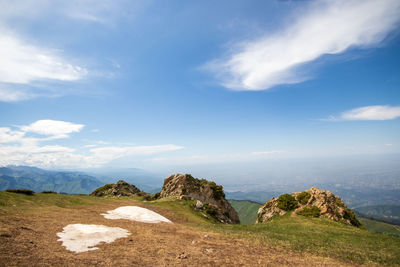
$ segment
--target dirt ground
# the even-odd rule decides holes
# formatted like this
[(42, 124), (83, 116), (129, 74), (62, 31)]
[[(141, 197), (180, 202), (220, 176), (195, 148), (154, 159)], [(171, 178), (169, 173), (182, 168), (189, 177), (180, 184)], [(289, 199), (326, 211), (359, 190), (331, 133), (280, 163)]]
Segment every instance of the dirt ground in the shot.
[[(99, 214), (121, 206), (138, 204), (130, 202), (111, 203), (99, 206), (90, 206), (84, 209), (68, 209), (62, 208), (40, 209), (27, 213), (13, 213), (0, 216), (0, 266), (293, 266), (343, 266), (344, 264), (333, 259), (289, 252), (242, 240), (235, 239), (214, 233), (207, 233), (186, 225), (173, 215), (151, 208), (155, 211), (175, 222), (174, 224), (163, 223), (157, 224), (149, 224), (124, 220), (108, 220)], [(66, 225), (75, 223), (90, 224), (97, 224), (127, 229), (133, 234), (128, 237), (118, 239), (113, 243), (97, 245), (98, 250), (76, 253), (66, 250), (57, 239), (56, 233), (61, 232)], [(146, 207), (142, 203), (138, 205)]]

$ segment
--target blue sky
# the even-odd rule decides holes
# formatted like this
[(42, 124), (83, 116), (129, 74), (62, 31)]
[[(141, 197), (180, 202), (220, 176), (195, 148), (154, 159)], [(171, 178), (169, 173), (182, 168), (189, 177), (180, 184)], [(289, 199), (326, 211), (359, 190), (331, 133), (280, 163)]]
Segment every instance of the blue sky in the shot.
[(396, 0), (308, 1), (179, 1), (24, 1), (0, 1), (0, 56), (0, 165), (16, 164), (52, 168), (80, 169), (111, 166), (153, 169), (221, 163), (257, 163), (261, 165), (270, 160), (335, 156), (395, 154), (400, 152), (400, 38), (399, 34), (400, 2)]

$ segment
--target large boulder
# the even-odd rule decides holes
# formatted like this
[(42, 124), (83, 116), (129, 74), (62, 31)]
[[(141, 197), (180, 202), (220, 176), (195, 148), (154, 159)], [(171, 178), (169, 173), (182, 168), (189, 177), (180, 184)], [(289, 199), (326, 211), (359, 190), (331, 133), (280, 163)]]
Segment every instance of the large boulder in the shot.
[(203, 211), (220, 222), (231, 224), (238, 224), (240, 223), (238, 215), (234, 209), (225, 198), (225, 194), (221, 185), (217, 185), (215, 182), (195, 178), (189, 174), (173, 174), (164, 180), (164, 184), (160, 194), (160, 198), (171, 198), (186, 199), (199, 200), (194, 207), (199, 210)]
[(357, 226), (357, 227), (361, 226), (360, 222), (357, 220), (353, 211), (347, 208), (342, 199), (331, 192), (326, 190), (322, 190), (315, 187), (309, 189), (302, 192), (298, 192), (282, 195), (278, 198), (273, 198), (265, 203), (258, 211), (258, 219), (256, 223), (264, 222), (269, 220), (273, 217), (279, 215), (283, 215), (292, 210), (292, 215), (294, 216), (298, 215), (316, 217), (324, 217), (336, 221), (340, 221), (350, 225)]
[(137, 187), (126, 182), (122, 180), (121, 180), (114, 184), (107, 184), (102, 187), (98, 188), (94, 191), (90, 195), (101, 197), (102, 196), (131, 196), (136, 194), (140, 194), (142, 192)]

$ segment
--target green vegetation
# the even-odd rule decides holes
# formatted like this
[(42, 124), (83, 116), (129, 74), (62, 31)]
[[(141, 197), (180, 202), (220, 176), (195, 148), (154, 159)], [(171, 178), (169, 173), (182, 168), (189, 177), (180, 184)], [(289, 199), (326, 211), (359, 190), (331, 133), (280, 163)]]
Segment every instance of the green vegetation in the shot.
[(229, 200), (229, 202), (236, 211), (238, 213), (241, 224), (253, 224), (256, 222), (257, 218), (257, 214), (258, 210), (261, 206), (261, 204), (254, 202), (249, 201), (245, 201)]
[(306, 205), (311, 196), (311, 194), (305, 191), (301, 192), (301, 193), (297, 195), (297, 199), (300, 204), (305, 205)]
[(354, 265), (361, 264), (371, 265), (375, 264), (388, 265), (398, 265), (400, 261), (400, 254), (397, 252), (400, 245), (400, 238), (386, 235), (374, 234), (362, 229), (336, 222), (326, 218), (313, 218), (300, 216), (292, 217), (290, 212), (282, 216), (277, 216), (268, 222), (252, 225), (202, 225), (202, 229), (213, 230), (225, 234), (231, 238), (244, 238), (264, 244), (288, 250), (311, 253), (315, 255), (325, 256), (335, 258)]
[(30, 195), (34, 195), (35, 192), (31, 190), (27, 189), (7, 189), (6, 192), (21, 194)]
[(50, 190), (44, 190), (46, 191), (42, 191), (41, 193), (46, 194), (56, 194), (58, 193)]
[(336, 205), (340, 207), (344, 207), (344, 205), (343, 201), (339, 200), (341, 199), (336, 199), (335, 202)]
[(295, 213), (302, 216), (311, 217), (319, 217), (320, 215), (320, 209), (318, 207), (314, 206), (310, 207), (305, 207), (299, 211), (298, 211)]
[(14, 212), (19, 211), (28, 213), (33, 211), (37, 208), (52, 208), (56, 207), (61, 208), (74, 208), (89, 205), (101, 204), (103, 198), (96, 198), (86, 195), (68, 195), (58, 194), (36, 193), (32, 196), (23, 194), (18, 194), (2, 191), (4, 192), (0, 192), (0, 214), (7, 212)]
[(94, 177), (85, 174), (73, 172), (49, 171), (33, 167), (19, 166), (10, 166), (8, 167), (0, 167), (0, 191), (3, 190), (15, 188), (28, 188), (36, 192), (48, 191), (65, 192), (71, 194), (87, 194), (92, 192), (96, 188), (104, 184)]
[(288, 211), (296, 209), (298, 207), (298, 203), (297, 201), (292, 195), (288, 194), (282, 194), (278, 199), (277, 203), (277, 207), (283, 210)]
[[(186, 174), (187, 176), (187, 180), (189, 183), (191, 185), (197, 188), (199, 188), (204, 185), (206, 185), (210, 187), (213, 191), (213, 194), (214, 198), (218, 200), (225, 197), (225, 193), (224, 193), (222, 185), (217, 185), (215, 182), (206, 180), (207, 179), (199, 179), (195, 178), (190, 174)], [(185, 189), (185, 193), (187, 191), (186, 187)]]
[(356, 217), (354, 212), (350, 209), (347, 209), (344, 214), (343, 218), (349, 220), (351, 224), (357, 227), (363, 226), (361, 224)]
[(400, 205), (376, 205), (372, 206), (366, 206), (357, 208), (354, 210), (363, 216), (361, 217), (365, 217), (374, 219), (386, 222), (388, 223), (400, 225)]
[(95, 190), (94, 190), (92, 194), (95, 195), (100, 192), (108, 190), (112, 188), (113, 186), (113, 184), (105, 184), (104, 186), (100, 187)]
[(400, 226), (387, 223), (374, 220), (368, 218), (358, 217), (358, 219), (367, 230), (373, 233), (376, 233), (388, 235), (400, 237)]
[[(290, 212), (282, 216), (278, 216), (265, 223), (249, 225), (236, 225), (216, 224), (205, 217), (203, 212), (192, 210), (191, 205), (195, 205), (195, 201), (171, 200), (160, 200), (146, 202), (142, 204), (162, 214), (167, 214), (167, 218), (177, 223), (182, 223), (187, 226), (209, 232), (221, 233), (232, 239), (238, 238), (247, 239), (251, 242), (258, 242), (266, 246), (274, 247), (278, 251), (282, 249), (297, 252), (305, 252), (338, 259), (346, 263), (356, 265), (362, 264), (371, 265), (379, 264), (384, 265), (398, 265), (400, 261), (398, 250), (400, 246), (400, 237), (372, 233), (366, 230), (336, 222), (325, 218), (318, 218), (298, 216), (293, 217)], [(49, 194), (38, 193), (32, 196), (5, 192), (0, 192), (0, 215), (23, 212), (27, 214), (35, 212), (40, 212), (44, 209), (49, 210), (62, 208), (71, 209), (82, 209), (92, 205), (96, 206), (113, 202), (122, 202), (126, 206), (126, 201), (130, 201), (133, 206), (135, 202), (141, 202), (141, 198), (137, 196), (132, 197), (108, 198), (97, 198), (92, 196)], [(363, 219), (359, 219), (369, 228)]]
[(212, 206), (208, 204), (210, 203), (204, 203), (203, 207), (206, 213), (213, 217), (217, 214), (217, 210)]

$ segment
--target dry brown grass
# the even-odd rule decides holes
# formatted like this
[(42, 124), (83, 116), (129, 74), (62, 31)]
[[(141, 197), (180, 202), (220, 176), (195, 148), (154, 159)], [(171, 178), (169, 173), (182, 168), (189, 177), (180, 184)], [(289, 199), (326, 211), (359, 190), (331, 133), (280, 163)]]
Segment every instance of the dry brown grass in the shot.
[[(188, 224), (172, 211), (155, 206), (149, 207), (175, 222), (174, 224), (149, 224), (124, 220), (108, 220), (99, 214), (124, 205), (135, 205), (146, 207), (146, 204), (134, 200), (112, 201), (103, 200), (97, 205), (87, 205), (80, 208), (65, 208), (54, 206), (35, 207), (29, 210), (8, 208), (1, 211), (0, 216), (0, 266), (146, 266), (293, 266), (341, 266), (345, 264), (334, 259), (326, 258), (305, 254), (301, 254), (267, 246), (247, 240), (230, 238), (220, 234), (203, 232), (197, 228)], [(76, 254), (65, 249), (57, 239), (56, 233), (61, 232), (66, 225), (75, 223), (92, 224), (99, 224), (127, 229), (133, 234), (129, 237), (118, 239), (113, 243), (100, 245), (98, 250)]]

